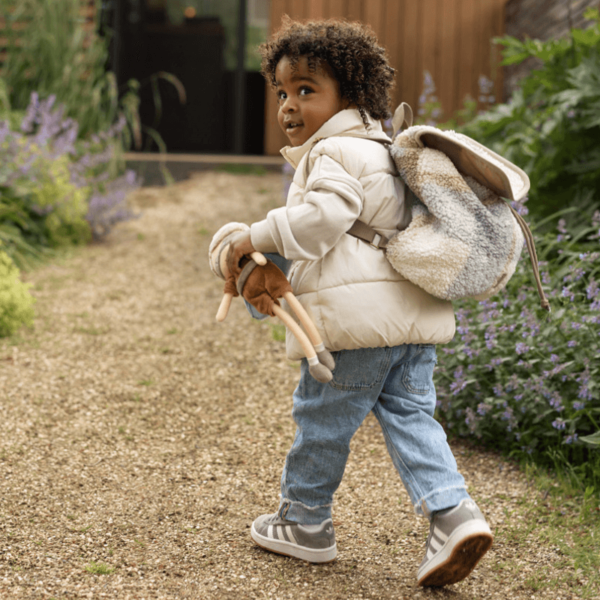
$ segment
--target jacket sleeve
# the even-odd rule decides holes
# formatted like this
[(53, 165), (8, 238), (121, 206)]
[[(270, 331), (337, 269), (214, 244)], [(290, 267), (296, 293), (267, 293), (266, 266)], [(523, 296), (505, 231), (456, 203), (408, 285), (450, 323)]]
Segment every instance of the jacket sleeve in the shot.
[(361, 183), (346, 170), (340, 162), (325, 154), (320, 154), (316, 159), (307, 181), (302, 204), (290, 207), (283, 207), (270, 211), (265, 220), (255, 223), (251, 227), (251, 238), (253, 246), (260, 251), (266, 252), (275, 251), (290, 260), (317, 260), (324, 256), (348, 230), (360, 215), (363, 207), (364, 193)]

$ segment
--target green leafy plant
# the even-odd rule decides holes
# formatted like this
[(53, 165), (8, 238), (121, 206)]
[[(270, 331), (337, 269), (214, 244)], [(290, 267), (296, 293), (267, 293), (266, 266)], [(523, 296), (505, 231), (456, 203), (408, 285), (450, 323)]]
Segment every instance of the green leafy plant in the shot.
[(32, 325), (34, 313), (33, 308), (34, 300), (29, 291), (30, 285), (22, 282), (19, 276), (19, 271), (7, 254), (0, 249), (0, 338), (11, 335), (24, 325)]
[[(535, 235), (543, 283), (552, 306), (552, 313), (548, 314), (539, 307), (525, 250), (515, 274), (505, 289), (494, 298), (483, 302), (469, 301), (457, 303), (457, 334), (451, 345), (441, 348), (438, 395), (438, 414), (448, 431), (459, 436), (473, 436), (518, 458), (529, 459), (553, 469), (582, 489), (589, 485), (600, 494), (600, 453), (596, 442), (600, 431), (600, 341), (598, 334), (600, 322), (600, 211), (587, 215), (576, 209), (567, 209), (548, 219), (556, 228)], [(539, 222), (534, 232), (547, 229), (547, 223)]]
[(126, 204), (126, 194), (137, 185), (135, 174), (131, 170), (120, 176), (115, 161), (115, 137), (124, 124), (122, 120), (105, 132), (101, 132), (88, 142), (77, 140), (78, 124), (72, 119), (64, 117), (64, 106), (55, 106), (56, 97), (40, 100), (35, 92), (17, 130), (11, 129), (10, 120), (0, 121), (0, 240), (4, 242), (4, 249), (13, 259), (19, 268), (30, 268), (47, 254), (50, 249), (85, 243), (93, 236), (99, 238), (107, 234), (115, 223), (133, 217)]
[(503, 46), (503, 65), (516, 64), (528, 58), (535, 58), (540, 66), (520, 80), (518, 89), (507, 104), (499, 104), (463, 126), (461, 130), (524, 169), (531, 179), (530, 208), (533, 215), (548, 215), (566, 206), (575, 206), (588, 199), (598, 208), (600, 204), (600, 71), (600, 12), (596, 9), (590, 9), (584, 14), (593, 23), (589, 29), (573, 29), (569, 38), (543, 42), (529, 39), (522, 41), (509, 36), (496, 39), (497, 43)]

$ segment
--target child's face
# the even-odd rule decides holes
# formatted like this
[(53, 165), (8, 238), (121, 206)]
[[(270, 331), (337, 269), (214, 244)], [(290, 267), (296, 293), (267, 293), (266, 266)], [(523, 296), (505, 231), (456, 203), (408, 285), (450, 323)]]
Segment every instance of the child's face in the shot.
[(288, 138), (292, 146), (299, 146), (303, 144), (327, 121), (334, 115), (347, 107), (347, 103), (340, 98), (339, 85), (327, 65), (317, 67), (316, 71), (311, 72), (306, 57), (301, 57), (293, 70), (289, 58), (285, 55), (278, 63), (275, 71), (277, 91), (279, 101), (278, 120), (280, 126)]

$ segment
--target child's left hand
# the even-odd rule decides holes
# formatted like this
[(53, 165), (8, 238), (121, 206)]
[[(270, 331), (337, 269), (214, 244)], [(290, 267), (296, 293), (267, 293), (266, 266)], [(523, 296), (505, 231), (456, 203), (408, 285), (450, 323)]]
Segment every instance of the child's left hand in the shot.
[(229, 242), (229, 249), (227, 255), (227, 268), (237, 281), (237, 279), (241, 271), (239, 264), (243, 256), (248, 255), (256, 251), (252, 244), (251, 239), (250, 232), (241, 232), (237, 235)]

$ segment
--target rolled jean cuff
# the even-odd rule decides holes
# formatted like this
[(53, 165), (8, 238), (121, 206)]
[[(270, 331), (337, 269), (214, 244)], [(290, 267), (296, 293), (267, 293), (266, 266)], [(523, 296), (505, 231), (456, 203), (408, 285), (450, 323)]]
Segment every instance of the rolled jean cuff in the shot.
[(305, 525), (321, 524), (324, 520), (331, 518), (332, 504), (322, 505), (324, 506), (311, 507), (297, 501), (293, 501), (286, 499), (282, 499), (279, 508), (279, 516), (288, 520)]
[(431, 519), (431, 516), (434, 512), (444, 510), (456, 506), (464, 499), (470, 498), (465, 485), (460, 486), (453, 486), (437, 489), (422, 497), (414, 506), (415, 513)]

